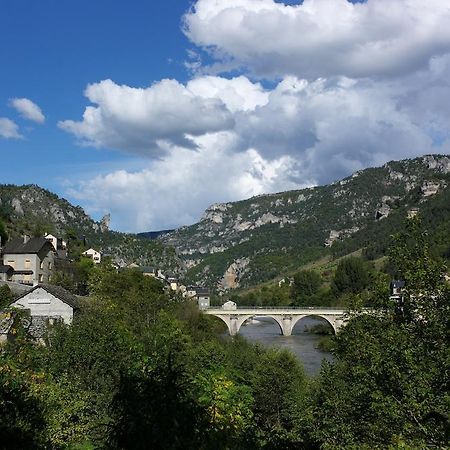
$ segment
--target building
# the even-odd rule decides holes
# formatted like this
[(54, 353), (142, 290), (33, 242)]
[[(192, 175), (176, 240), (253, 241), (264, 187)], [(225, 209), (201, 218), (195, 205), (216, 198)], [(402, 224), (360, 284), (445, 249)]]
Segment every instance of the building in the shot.
[(53, 245), (43, 237), (30, 238), (26, 236), (9, 241), (5, 246), (3, 250), (3, 266), (8, 266), (13, 269), (13, 273), (7, 268), (3, 269), (8, 279), (2, 281), (11, 281), (31, 285), (49, 282), (54, 271), (55, 253)]
[(44, 238), (50, 242), (53, 246), (56, 252), (58, 258), (63, 259), (67, 258), (67, 242), (61, 238), (59, 238), (51, 234), (45, 233)]
[(178, 280), (174, 274), (170, 272), (167, 272), (164, 278), (170, 287), (171, 290), (176, 291), (177, 291), (178, 287)]
[(204, 310), (204, 309), (208, 309), (210, 306), (210, 293), (208, 288), (198, 287), (196, 289), (196, 296), (198, 304), (199, 309)]
[(92, 259), (94, 263), (95, 264), (99, 264), (101, 261), (101, 253), (92, 248), (90, 248), (81, 254)]
[(157, 272), (155, 268), (146, 266), (142, 267), (140, 267), (139, 270), (141, 271), (144, 276), (148, 276), (155, 277), (157, 276)]
[(21, 296), (12, 303), (9, 307), (23, 309), (29, 311), (31, 322), (29, 329), (29, 333), (35, 338), (40, 339), (44, 336), (48, 325), (60, 321), (69, 324), (72, 322), (75, 311), (79, 309), (79, 303), (77, 297), (60, 286), (56, 286), (44, 284), (40, 284)]
[(405, 281), (401, 280), (394, 280), (390, 282), (391, 298), (400, 298), (402, 295), (403, 291), (405, 287)]
[(187, 286), (185, 293), (185, 296), (189, 298), (195, 299), (197, 300), (199, 309), (206, 309), (210, 307), (210, 292), (208, 288), (197, 286), (191, 286)]
[(7, 265), (0, 265), (0, 281), (12, 281), (13, 273), (14, 275), (14, 270), (11, 266)]

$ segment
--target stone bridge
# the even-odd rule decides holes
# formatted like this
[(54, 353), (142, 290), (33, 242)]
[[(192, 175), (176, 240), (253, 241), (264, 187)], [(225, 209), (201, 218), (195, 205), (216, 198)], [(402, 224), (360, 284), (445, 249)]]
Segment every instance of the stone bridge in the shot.
[(219, 318), (224, 321), (227, 326), (230, 335), (234, 336), (239, 332), (240, 328), (245, 321), (256, 316), (273, 318), (279, 326), (283, 336), (290, 336), (295, 325), (298, 321), (305, 317), (312, 316), (323, 318), (330, 324), (336, 334), (341, 327), (345, 325), (347, 317), (347, 310), (340, 308), (310, 307), (303, 308), (283, 307), (279, 308), (271, 307), (241, 307), (234, 309), (228, 309), (211, 307), (203, 311), (205, 314), (212, 315)]

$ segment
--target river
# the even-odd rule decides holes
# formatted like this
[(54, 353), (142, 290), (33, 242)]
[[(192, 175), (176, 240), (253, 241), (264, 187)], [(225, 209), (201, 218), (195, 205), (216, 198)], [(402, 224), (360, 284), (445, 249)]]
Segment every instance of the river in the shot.
[(311, 333), (305, 331), (306, 328), (310, 328), (315, 325), (324, 323), (325, 321), (311, 317), (306, 317), (302, 319), (295, 325), (292, 336), (281, 336), (278, 324), (272, 319), (265, 317), (255, 317), (251, 322), (243, 325), (238, 333), (251, 342), (256, 342), (268, 347), (276, 347), (288, 349), (295, 354), (302, 363), (306, 373), (311, 376), (316, 375), (319, 371), (323, 360), (333, 361), (333, 357), (329, 353), (320, 351), (317, 347), (318, 342), (322, 336)]

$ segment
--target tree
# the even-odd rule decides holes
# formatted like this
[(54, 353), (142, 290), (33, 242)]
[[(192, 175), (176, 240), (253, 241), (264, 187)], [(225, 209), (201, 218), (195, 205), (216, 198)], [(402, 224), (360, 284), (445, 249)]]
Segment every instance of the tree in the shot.
[(10, 305), (13, 299), (13, 295), (8, 285), (4, 285), (0, 286), (0, 309), (4, 308)]
[(3, 246), (6, 242), (8, 238), (8, 233), (7, 233), (5, 225), (1, 218), (0, 219), (0, 246)]
[(382, 307), (373, 313), (359, 314), (353, 317), (336, 337), (334, 351), (337, 361), (324, 367), (316, 390), (313, 412), (314, 419), (311, 434), (322, 448), (396, 448), (401, 446), (412, 448), (445, 447), (449, 439), (450, 424), (448, 414), (450, 403), (447, 380), (450, 369), (450, 359), (448, 355), (448, 331), (450, 327), (450, 288), (442, 282), (442, 264), (430, 257), (425, 234), (417, 220), (407, 222), (405, 231), (395, 236), (390, 252), (392, 262), (398, 273), (407, 280), (407, 288), (404, 294), (404, 308), (399, 310), (398, 305), (389, 301), (387, 296), (377, 304)]
[(296, 305), (306, 305), (310, 302), (312, 297), (317, 294), (322, 282), (321, 276), (317, 272), (310, 270), (302, 270), (294, 275), (294, 279), (293, 284), (291, 290), (291, 296), (293, 300)]
[(331, 286), (333, 293), (337, 296), (346, 293), (360, 293), (369, 285), (370, 279), (369, 272), (365, 264), (360, 258), (352, 257), (348, 257), (341, 260), (338, 264)]
[(303, 369), (294, 355), (285, 350), (272, 349), (266, 352), (260, 359), (253, 372), (251, 385), (253, 390), (255, 423), (262, 435), (262, 440), (267, 443), (268, 448), (278, 448), (283, 449), (296, 448), (303, 442), (304, 436), (299, 429), (307, 388), (306, 378)]

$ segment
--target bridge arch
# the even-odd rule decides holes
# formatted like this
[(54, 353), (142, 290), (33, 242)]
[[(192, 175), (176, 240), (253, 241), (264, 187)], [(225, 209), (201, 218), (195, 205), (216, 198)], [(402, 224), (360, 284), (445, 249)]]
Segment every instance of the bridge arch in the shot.
[(317, 314), (304, 314), (306, 315), (298, 316), (294, 316), (292, 320), (292, 326), (291, 330), (292, 332), (294, 328), (297, 323), (302, 319), (308, 317), (316, 318), (318, 317), (326, 321), (331, 327), (333, 331), (334, 335), (336, 335), (340, 327), (338, 323), (337, 322), (337, 318), (333, 316)]

